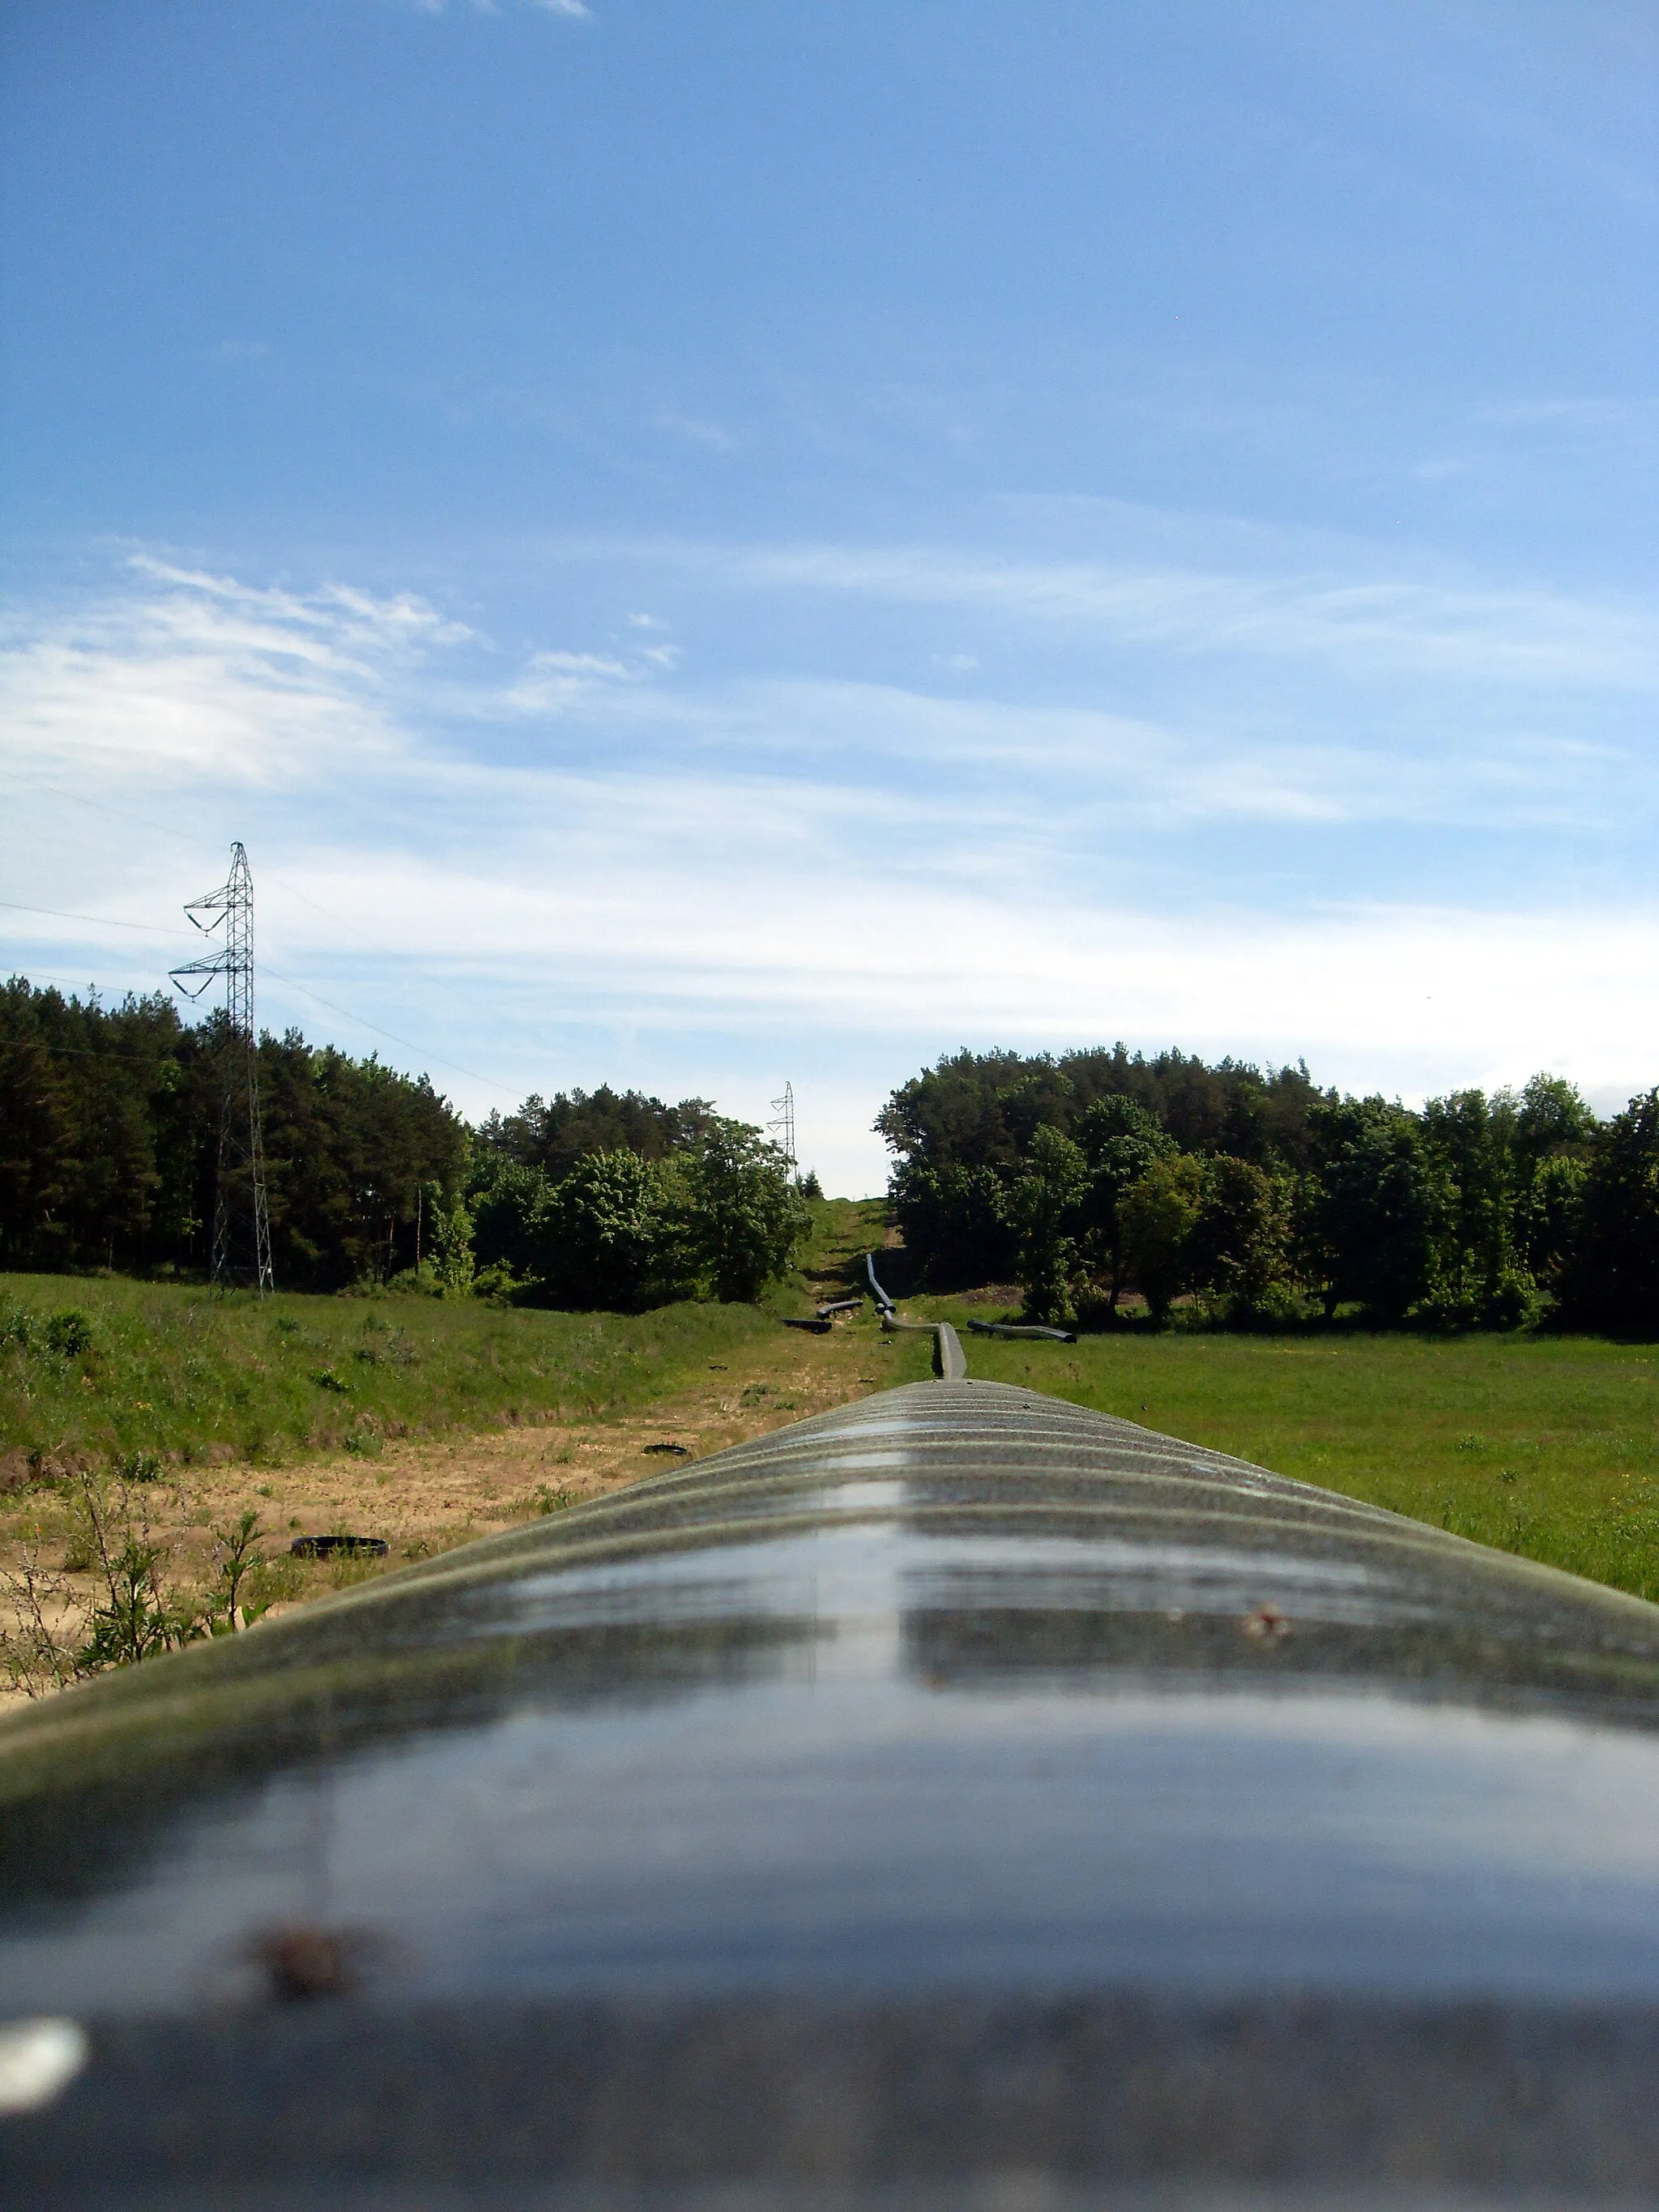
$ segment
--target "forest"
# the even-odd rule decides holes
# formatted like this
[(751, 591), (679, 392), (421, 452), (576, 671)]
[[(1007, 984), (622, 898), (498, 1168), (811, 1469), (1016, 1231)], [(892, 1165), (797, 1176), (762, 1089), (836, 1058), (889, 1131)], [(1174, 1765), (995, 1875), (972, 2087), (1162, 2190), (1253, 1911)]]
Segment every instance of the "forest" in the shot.
[[(539, 1099), (471, 1130), (428, 1082), (307, 1041), (295, 1031), (259, 1038), (258, 1055), (275, 1279), (284, 1290), (334, 1291), (376, 1284), (458, 1293), (476, 1289), (520, 1303), (635, 1310), (691, 1296), (750, 1299), (784, 1270), (806, 1230), (807, 1209), (781, 1157), (758, 1132), (693, 1100), (677, 1106), (607, 1088)], [(49, 1271), (103, 1269), (147, 1277), (204, 1278), (209, 1269), (226, 1032), (222, 1016), (192, 1026), (160, 994), (104, 1007), (14, 978), (0, 990), (0, 1268)]]
[(1316, 1086), (1304, 1065), (1275, 1070), (1166, 1052), (1149, 1058), (1119, 1045), (1051, 1056), (961, 1051), (895, 1091), (875, 1124), (897, 1157), (889, 1197), (906, 1242), (935, 1289), (1000, 1280), (1021, 1285), (1031, 1319), (1110, 1325), (1133, 1290), (1156, 1324), (1177, 1310), (1222, 1326), (1277, 1326), (1350, 1314), (1372, 1326), (1516, 1328), (1540, 1322), (1647, 1335), (1659, 1331), (1659, 1091), (1603, 1122), (1569, 1082), (1540, 1073), (1517, 1092), (1460, 1090), (1413, 1109), (1379, 1097), (1350, 1097)]
[[(1540, 1073), (1517, 1092), (1460, 1090), (1417, 1108), (1318, 1087), (1304, 1066), (1273, 1069), (1167, 1051), (1149, 1057), (1116, 1044), (1050, 1056), (962, 1050), (896, 1088), (875, 1123), (895, 1156), (889, 1205), (927, 1288), (1016, 1284), (1031, 1319), (1108, 1328), (1133, 1314), (1243, 1328), (1357, 1317), (1370, 1325), (1502, 1328), (1536, 1324), (1659, 1334), (1659, 1091), (1603, 1121), (1566, 1080)], [(283, 1289), (337, 1291), (369, 1285), (489, 1294), (516, 1303), (637, 1311), (689, 1296), (751, 1300), (786, 1271), (808, 1224), (804, 1194), (763, 1133), (694, 1097), (673, 1103), (608, 1087), (535, 1097), (471, 1128), (430, 1084), (289, 1033), (258, 1041), (275, 1277)], [(208, 1269), (225, 1034), (222, 1017), (191, 1025), (161, 995), (103, 1006), (14, 979), (0, 990), (0, 1267), (202, 1279)]]

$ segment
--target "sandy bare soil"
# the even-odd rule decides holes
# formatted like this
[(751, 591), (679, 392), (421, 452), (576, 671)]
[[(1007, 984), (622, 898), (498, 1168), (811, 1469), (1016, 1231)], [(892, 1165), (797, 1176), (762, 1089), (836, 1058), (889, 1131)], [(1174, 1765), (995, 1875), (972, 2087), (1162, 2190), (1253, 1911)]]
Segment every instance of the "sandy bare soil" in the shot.
[[(214, 1518), (252, 1503), (281, 1534), (341, 1531), (386, 1537), (398, 1559), (442, 1549), (535, 1517), (551, 1498), (568, 1504), (605, 1492), (864, 1395), (881, 1384), (885, 1351), (868, 1330), (817, 1338), (780, 1329), (776, 1349), (738, 1371), (711, 1370), (705, 1382), (658, 1401), (645, 1412), (388, 1446), (374, 1462), (341, 1455), (258, 1477), (248, 1470), (220, 1469), (198, 1486), (198, 1497), (214, 1504)], [(678, 1444), (683, 1453), (653, 1451), (663, 1444)]]

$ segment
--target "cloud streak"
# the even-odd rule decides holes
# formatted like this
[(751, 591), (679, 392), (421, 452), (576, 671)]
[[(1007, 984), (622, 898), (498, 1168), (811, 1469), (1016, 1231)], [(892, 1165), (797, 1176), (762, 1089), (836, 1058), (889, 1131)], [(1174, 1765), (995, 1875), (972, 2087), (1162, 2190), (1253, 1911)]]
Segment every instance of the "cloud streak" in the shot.
[(1178, 567), (975, 558), (927, 547), (869, 549), (818, 544), (747, 548), (659, 544), (633, 549), (644, 558), (690, 569), (739, 589), (842, 595), (894, 605), (961, 609), (1007, 621), (1061, 627), (1138, 646), (1205, 654), (1262, 656), (1350, 668), (1512, 684), (1540, 682), (1650, 692), (1659, 688), (1659, 624), (1651, 608), (1639, 603), (1594, 601), (1540, 590), (1460, 588), (1415, 580), (1308, 574), (1262, 578)]
[[(234, 835), (249, 842), (259, 889), (266, 1012), (317, 1025), (279, 975), (522, 1089), (599, 1076), (642, 1079), (641, 1039), (678, 1037), (675, 1082), (730, 1095), (732, 1066), (787, 1051), (843, 1087), (871, 1066), (869, 1107), (921, 1056), (963, 1039), (1054, 1047), (1098, 1037), (1310, 1059), (1328, 1078), (1413, 1089), (1559, 1066), (1605, 1089), (1630, 1070), (1632, 1006), (1659, 990), (1659, 907), (1545, 892), (1380, 898), (1338, 871), (1275, 891), (1273, 870), (1356, 827), (1438, 823), (1466, 837), (1644, 823), (1657, 797), (1646, 757), (1544, 730), (1451, 750), (1315, 740), (1202, 706), (1165, 716), (805, 677), (686, 678), (662, 617), (507, 654), (422, 599), (337, 585), (296, 592), (143, 557), (97, 603), (51, 616), (15, 613), (0, 651), (0, 763), (11, 795), (0, 851), (16, 900), (57, 915), (0, 914), (17, 966), (155, 987), (167, 962), (126, 925), (170, 926)], [(841, 1157), (846, 1186), (876, 1179), (872, 1146), (850, 1128)], [(70, 927), (63, 908), (108, 919)]]

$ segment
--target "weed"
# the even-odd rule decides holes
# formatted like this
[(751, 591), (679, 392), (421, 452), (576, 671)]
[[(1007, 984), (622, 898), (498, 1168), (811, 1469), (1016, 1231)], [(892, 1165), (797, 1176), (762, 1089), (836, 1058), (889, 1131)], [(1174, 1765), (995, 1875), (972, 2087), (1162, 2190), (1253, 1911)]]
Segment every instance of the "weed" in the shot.
[(244, 1587), (243, 1615), (250, 1624), (280, 1602), (291, 1602), (305, 1594), (310, 1583), (304, 1564), (285, 1553), (259, 1559), (250, 1567)]
[(350, 1588), (368, 1579), (383, 1571), (377, 1560), (345, 1553), (337, 1555), (331, 1562), (329, 1571), (329, 1581), (331, 1588), (337, 1591)]
[(231, 1628), (251, 1623), (264, 1607), (244, 1603), (244, 1592), (251, 1579), (267, 1561), (254, 1547), (264, 1531), (256, 1509), (246, 1509), (233, 1522), (216, 1528), (216, 1586), (210, 1606), (214, 1626), (222, 1624)]
[(14, 1690), (33, 1698), (64, 1687), (80, 1672), (72, 1644), (65, 1640), (58, 1624), (72, 1609), (72, 1601), (61, 1577), (44, 1570), (40, 1560), (40, 1534), (36, 1530), (22, 1542), (18, 1568), (0, 1574), (0, 1582), (14, 1618), (11, 1632), (0, 1636), (0, 1667)]

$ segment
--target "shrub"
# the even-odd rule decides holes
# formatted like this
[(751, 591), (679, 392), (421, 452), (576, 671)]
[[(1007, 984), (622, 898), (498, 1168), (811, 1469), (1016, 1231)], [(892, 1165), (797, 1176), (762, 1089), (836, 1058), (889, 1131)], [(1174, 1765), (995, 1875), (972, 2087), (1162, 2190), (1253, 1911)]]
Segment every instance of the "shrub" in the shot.
[(78, 1308), (56, 1311), (46, 1318), (43, 1329), (44, 1340), (49, 1349), (66, 1357), (76, 1357), (89, 1350), (93, 1341), (93, 1325), (90, 1316)]
[(1659, 1333), (1659, 1092), (1658, 1089), (1637, 1099), (1606, 1126), (1589, 1163), (1578, 1198), (1579, 1237), (1563, 1275), (1564, 1299), (1574, 1319), (1614, 1332)]
[(1046, 1125), (1037, 1127), (1030, 1145), (1026, 1171), (1014, 1185), (1009, 1197), (1009, 1212), (1018, 1228), (1018, 1266), (1025, 1290), (1024, 1310), (1030, 1320), (1041, 1323), (1069, 1323), (1074, 1317), (1085, 1207), (1091, 1180), (1085, 1153), (1058, 1130)]
[(635, 1310), (684, 1295), (692, 1275), (679, 1194), (671, 1170), (629, 1151), (589, 1154), (539, 1201), (534, 1220), (543, 1293), (561, 1307)]

